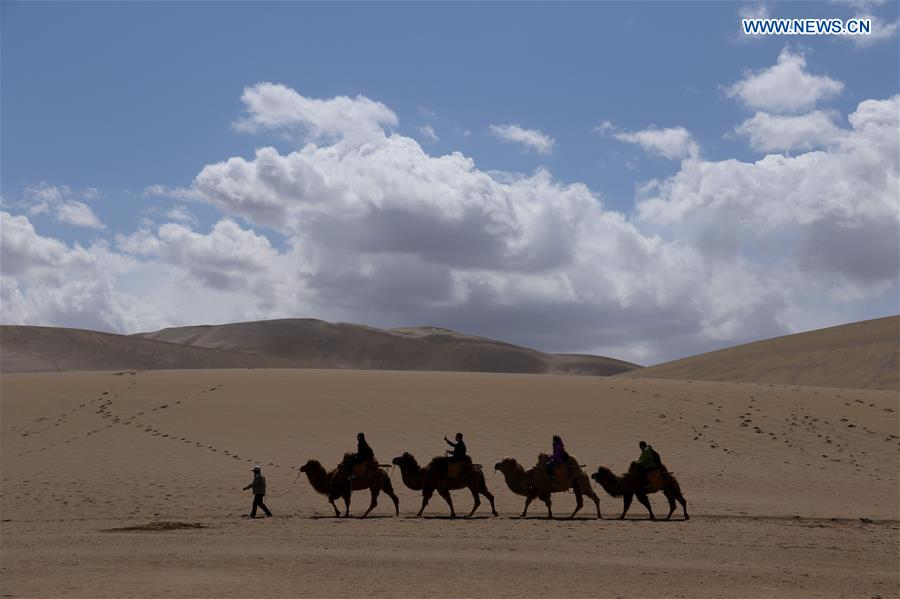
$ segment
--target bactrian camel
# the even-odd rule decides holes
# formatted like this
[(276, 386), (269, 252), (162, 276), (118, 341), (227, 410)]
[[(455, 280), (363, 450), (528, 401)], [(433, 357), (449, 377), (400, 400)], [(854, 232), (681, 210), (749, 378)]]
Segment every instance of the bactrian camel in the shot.
[(624, 519), (634, 496), (647, 508), (651, 520), (655, 519), (651, 505), (646, 494), (661, 490), (669, 502), (669, 512), (665, 520), (669, 520), (676, 507), (676, 499), (682, 506), (685, 520), (689, 519), (686, 507), (686, 501), (681, 492), (680, 486), (674, 475), (664, 469), (657, 469), (650, 472), (648, 476), (648, 488), (644, 489), (639, 472), (632, 466), (630, 470), (620, 477), (612, 473), (608, 468), (601, 467), (591, 476), (611, 497), (624, 497), (623, 511), (619, 519)]
[(422, 491), (422, 504), (417, 516), (421, 516), (435, 490), (445, 500), (450, 509), (451, 517), (457, 517), (449, 490), (468, 488), (473, 496), (473, 507), (467, 517), (471, 517), (481, 504), (479, 494), (484, 495), (490, 503), (493, 516), (498, 515), (494, 505), (494, 496), (488, 491), (484, 475), (480, 466), (465, 462), (457, 464), (459, 471), (458, 476), (450, 476), (449, 467), (449, 457), (436, 457), (424, 468), (420, 467), (412, 454), (406, 452), (391, 461), (400, 468), (403, 482), (413, 491)]
[(559, 465), (555, 470), (555, 478), (551, 479), (546, 464), (548, 457), (542, 453), (538, 461), (538, 465), (526, 471), (515, 459), (507, 457), (495, 465), (495, 469), (502, 472), (509, 488), (513, 492), (526, 497), (524, 508), (521, 517), (526, 517), (529, 505), (535, 498), (539, 498), (546, 504), (549, 518), (553, 518), (551, 494), (572, 490), (576, 499), (576, 507), (570, 517), (574, 517), (583, 506), (583, 496), (587, 496), (594, 501), (597, 511), (597, 518), (602, 518), (599, 503), (599, 499), (591, 487), (590, 480), (574, 458), (570, 458), (568, 465)]
[(367, 468), (365, 472), (351, 479), (343, 464), (349, 463), (346, 455), (344, 461), (335, 469), (328, 471), (316, 460), (310, 460), (299, 469), (305, 474), (316, 491), (327, 496), (329, 502), (335, 510), (335, 516), (339, 518), (340, 512), (334, 502), (339, 497), (343, 498), (346, 507), (344, 516), (348, 518), (351, 495), (352, 491), (357, 490), (370, 489), (371, 499), (369, 507), (361, 518), (365, 518), (376, 506), (379, 493), (383, 491), (392, 499), (395, 506), (395, 512), (399, 517), (399, 499), (394, 492), (392, 484), (387, 473), (377, 466)]

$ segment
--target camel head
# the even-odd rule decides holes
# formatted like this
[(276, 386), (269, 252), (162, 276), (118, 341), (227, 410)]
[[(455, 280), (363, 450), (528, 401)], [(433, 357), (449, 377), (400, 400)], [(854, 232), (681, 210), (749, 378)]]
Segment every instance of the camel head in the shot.
[(405, 452), (400, 456), (393, 458), (392, 463), (398, 466), (402, 466), (405, 464), (416, 464), (415, 458), (409, 452)]
[(317, 460), (308, 460), (304, 465), (299, 468), (299, 471), (305, 473), (311, 473), (317, 470), (325, 470)]
[(591, 475), (591, 479), (602, 485), (604, 481), (611, 481), (617, 478), (607, 467), (599, 466), (597, 472)]
[(504, 473), (511, 472), (517, 469), (522, 471), (522, 468), (517, 461), (513, 458), (508, 457), (504, 457), (501, 461), (495, 464), (495, 469)]

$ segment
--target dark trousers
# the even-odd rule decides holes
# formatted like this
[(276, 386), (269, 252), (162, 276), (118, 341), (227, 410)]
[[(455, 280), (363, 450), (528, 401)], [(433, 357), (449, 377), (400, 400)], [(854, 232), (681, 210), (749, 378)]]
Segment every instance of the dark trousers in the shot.
[(261, 508), (266, 515), (267, 516), (271, 516), (272, 514), (263, 501), (264, 495), (254, 495), (253, 505), (251, 510), (250, 517), (255, 517), (257, 512), (257, 508)]

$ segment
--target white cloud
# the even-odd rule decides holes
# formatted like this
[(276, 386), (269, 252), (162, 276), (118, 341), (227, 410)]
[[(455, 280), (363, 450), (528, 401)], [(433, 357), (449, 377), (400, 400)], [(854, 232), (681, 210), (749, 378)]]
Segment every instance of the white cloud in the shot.
[(728, 96), (738, 98), (747, 108), (777, 113), (794, 113), (811, 109), (820, 100), (829, 98), (839, 94), (844, 89), (844, 84), (828, 77), (810, 74), (806, 69), (807, 65), (805, 55), (786, 46), (781, 52), (775, 65), (757, 72), (748, 72), (743, 79), (724, 89)]
[(841, 37), (859, 47), (867, 47), (895, 38), (900, 27), (900, 19), (889, 22), (877, 16), (870, 13), (866, 13), (855, 16), (858, 19), (869, 19), (871, 23), (871, 32), (867, 35), (846, 35)]
[(897, 283), (900, 224), (900, 142), (897, 135), (900, 119), (900, 95), (884, 101), (866, 100), (848, 118), (852, 128), (833, 141), (829, 149), (792, 156), (770, 155), (752, 164), (735, 160), (685, 162), (675, 177), (647, 186), (637, 207), (640, 220), (659, 227), (701, 248), (708, 256), (740, 253), (742, 240), (775, 262), (792, 261), (799, 270), (830, 273), (835, 279), (862, 284)]
[[(75, 193), (70, 187), (63, 185), (51, 185), (45, 182), (41, 182), (35, 185), (26, 186), (23, 194), (25, 206), (30, 215), (47, 214), (54, 212), (56, 220), (61, 223), (79, 227), (98, 229), (104, 229), (105, 226), (89, 206), (83, 202), (70, 199)], [(97, 189), (90, 187), (79, 193), (83, 199), (99, 199), (100, 195)]]
[(119, 238), (120, 247), (133, 254), (158, 256), (167, 264), (178, 266), (186, 270), (196, 277), (217, 288), (229, 288), (241, 285), (240, 281), (266, 269), (268, 263), (276, 258), (278, 253), (272, 248), (267, 238), (242, 228), (233, 221), (226, 219), (218, 222), (208, 235), (199, 234), (180, 224), (170, 223), (162, 225), (155, 236), (141, 230), (131, 237)]
[(177, 222), (196, 225), (198, 221), (194, 214), (183, 205), (177, 205), (172, 207), (165, 212), (165, 216), (169, 219)]
[(739, 17), (743, 19), (765, 19), (770, 17), (770, 13), (766, 4), (761, 2), (757, 2), (750, 4), (744, 5), (739, 8), (738, 13)]
[(186, 201), (199, 200), (203, 197), (194, 190), (180, 187), (173, 188), (162, 185), (156, 184), (145, 188), (142, 193), (142, 197), (156, 197), (154, 196), (166, 197)]
[(421, 136), (426, 142), (431, 143), (435, 143), (439, 141), (439, 139), (434, 130), (432, 126), (428, 125), (418, 126), (417, 130)]
[(615, 131), (617, 128), (608, 120), (604, 120), (599, 124), (594, 127), (592, 131), (596, 133), (604, 134), (611, 131)]
[(529, 150), (533, 150), (540, 154), (551, 154), (556, 141), (550, 136), (535, 129), (525, 129), (517, 124), (506, 124), (504, 125), (490, 125), (489, 132), (495, 137), (503, 141), (520, 145)]
[(350, 138), (354, 141), (364, 140), (372, 136), (383, 136), (383, 126), (396, 126), (398, 122), (396, 114), (383, 104), (361, 96), (354, 98), (339, 96), (328, 100), (310, 99), (283, 85), (270, 83), (260, 83), (244, 89), (242, 97), (248, 115), (234, 123), (239, 130), (251, 132), (266, 130), (297, 130), (314, 140)]
[[(822, 150), (790, 157), (775, 155), (756, 161), (684, 159), (676, 176), (644, 185), (634, 220), (607, 208), (586, 185), (561, 183), (545, 170), (523, 175), (489, 173), (460, 153), (432, 157), (413, 138), (381, 130), (364, 137), (338, 136), (285, 153), (264, 146), (248, 157), (233, 157), (205, 166), (184, 192), (220, 210), (224, 216), (208, 230), (172, 222), (117, 237), (115, 251), (101, 243), (84, 248), (37, 235), (27, 217), (2, 214), (2, 321), (87, 326), (130, 332), (172, 325), (306, 315), (385, 326), (425, 322), (551, 350), (596, 351), (649, 362), (707, 350), (714, 346), (781, 334), (814, 311), (823, 318), (867, 316), (865, 305), (890, 300), (897, 287), (898, 99), (862, 102), (848, 118), (849, 129)], [(691, 142), (647, 145), (673, 155), (691, 155)]]
[[(671, 160), (680, 160), (699, 156), (699, 147), (689, 132), (683, 127), (662, 129), (652, 128), (640, 131), (615, 133), (614, 137), (621, 141), (638, 145), (646, 151)], [(604, 122), (600, 127), (604, 127), (603, 131), (611, 129), (608, 122)]]
[(89, 206), (79, 201), (71, 200), (59, 205), (56, 215), (56, 219), (62, 223), (80, 227), (99, 229), (104, 229), (105, 225), (100, 220)]
[(759, 111), (751, 118), (746, 120), (734, 130), (739, 134), (746, 137), (753, 149), (762, 152), (777, 152), (799, 150), (810, 150), (834, 144), (844, 132), (835, 122), (835, 114), (818, 110), (804, 115), (774, 115)]
[(136, 330), (152, 309), (127, 300), (118, 289), (117, 278), (134, 266), (129, 259), (113, 252), (101, 241), (86, 247), (77, 244), (69, 246), (55, 239), (38, 235), (27, 217), (0, 211), (0, 320), (5, 323), (37, 324), (91, 328), (105, 330)]

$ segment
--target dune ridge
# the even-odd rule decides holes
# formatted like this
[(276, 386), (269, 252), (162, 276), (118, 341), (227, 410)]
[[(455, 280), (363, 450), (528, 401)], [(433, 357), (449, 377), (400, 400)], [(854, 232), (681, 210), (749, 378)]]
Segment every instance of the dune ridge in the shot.
[(900, 316), (890, 316), (759, 341), (702, 354), (624, 373), (619, 376), (663, 379), (766, 383), (897, 391), (900, 386)]
[(390, 330), (345, 323), (332, 323), (311, 319), (286, 319), (217, 325), (177, 327), (127, 336), (76, 329), (9, 325), (0, 327), (0, 372), (77, 371), (236, 368), (325, 368), (391, 370), (415, 370), (548, 374), (611, 375), (640, 367), (636, 364), (600, 356), (569, 354), (550, 354), (510, 344), (433, 327), (409, 327)]

